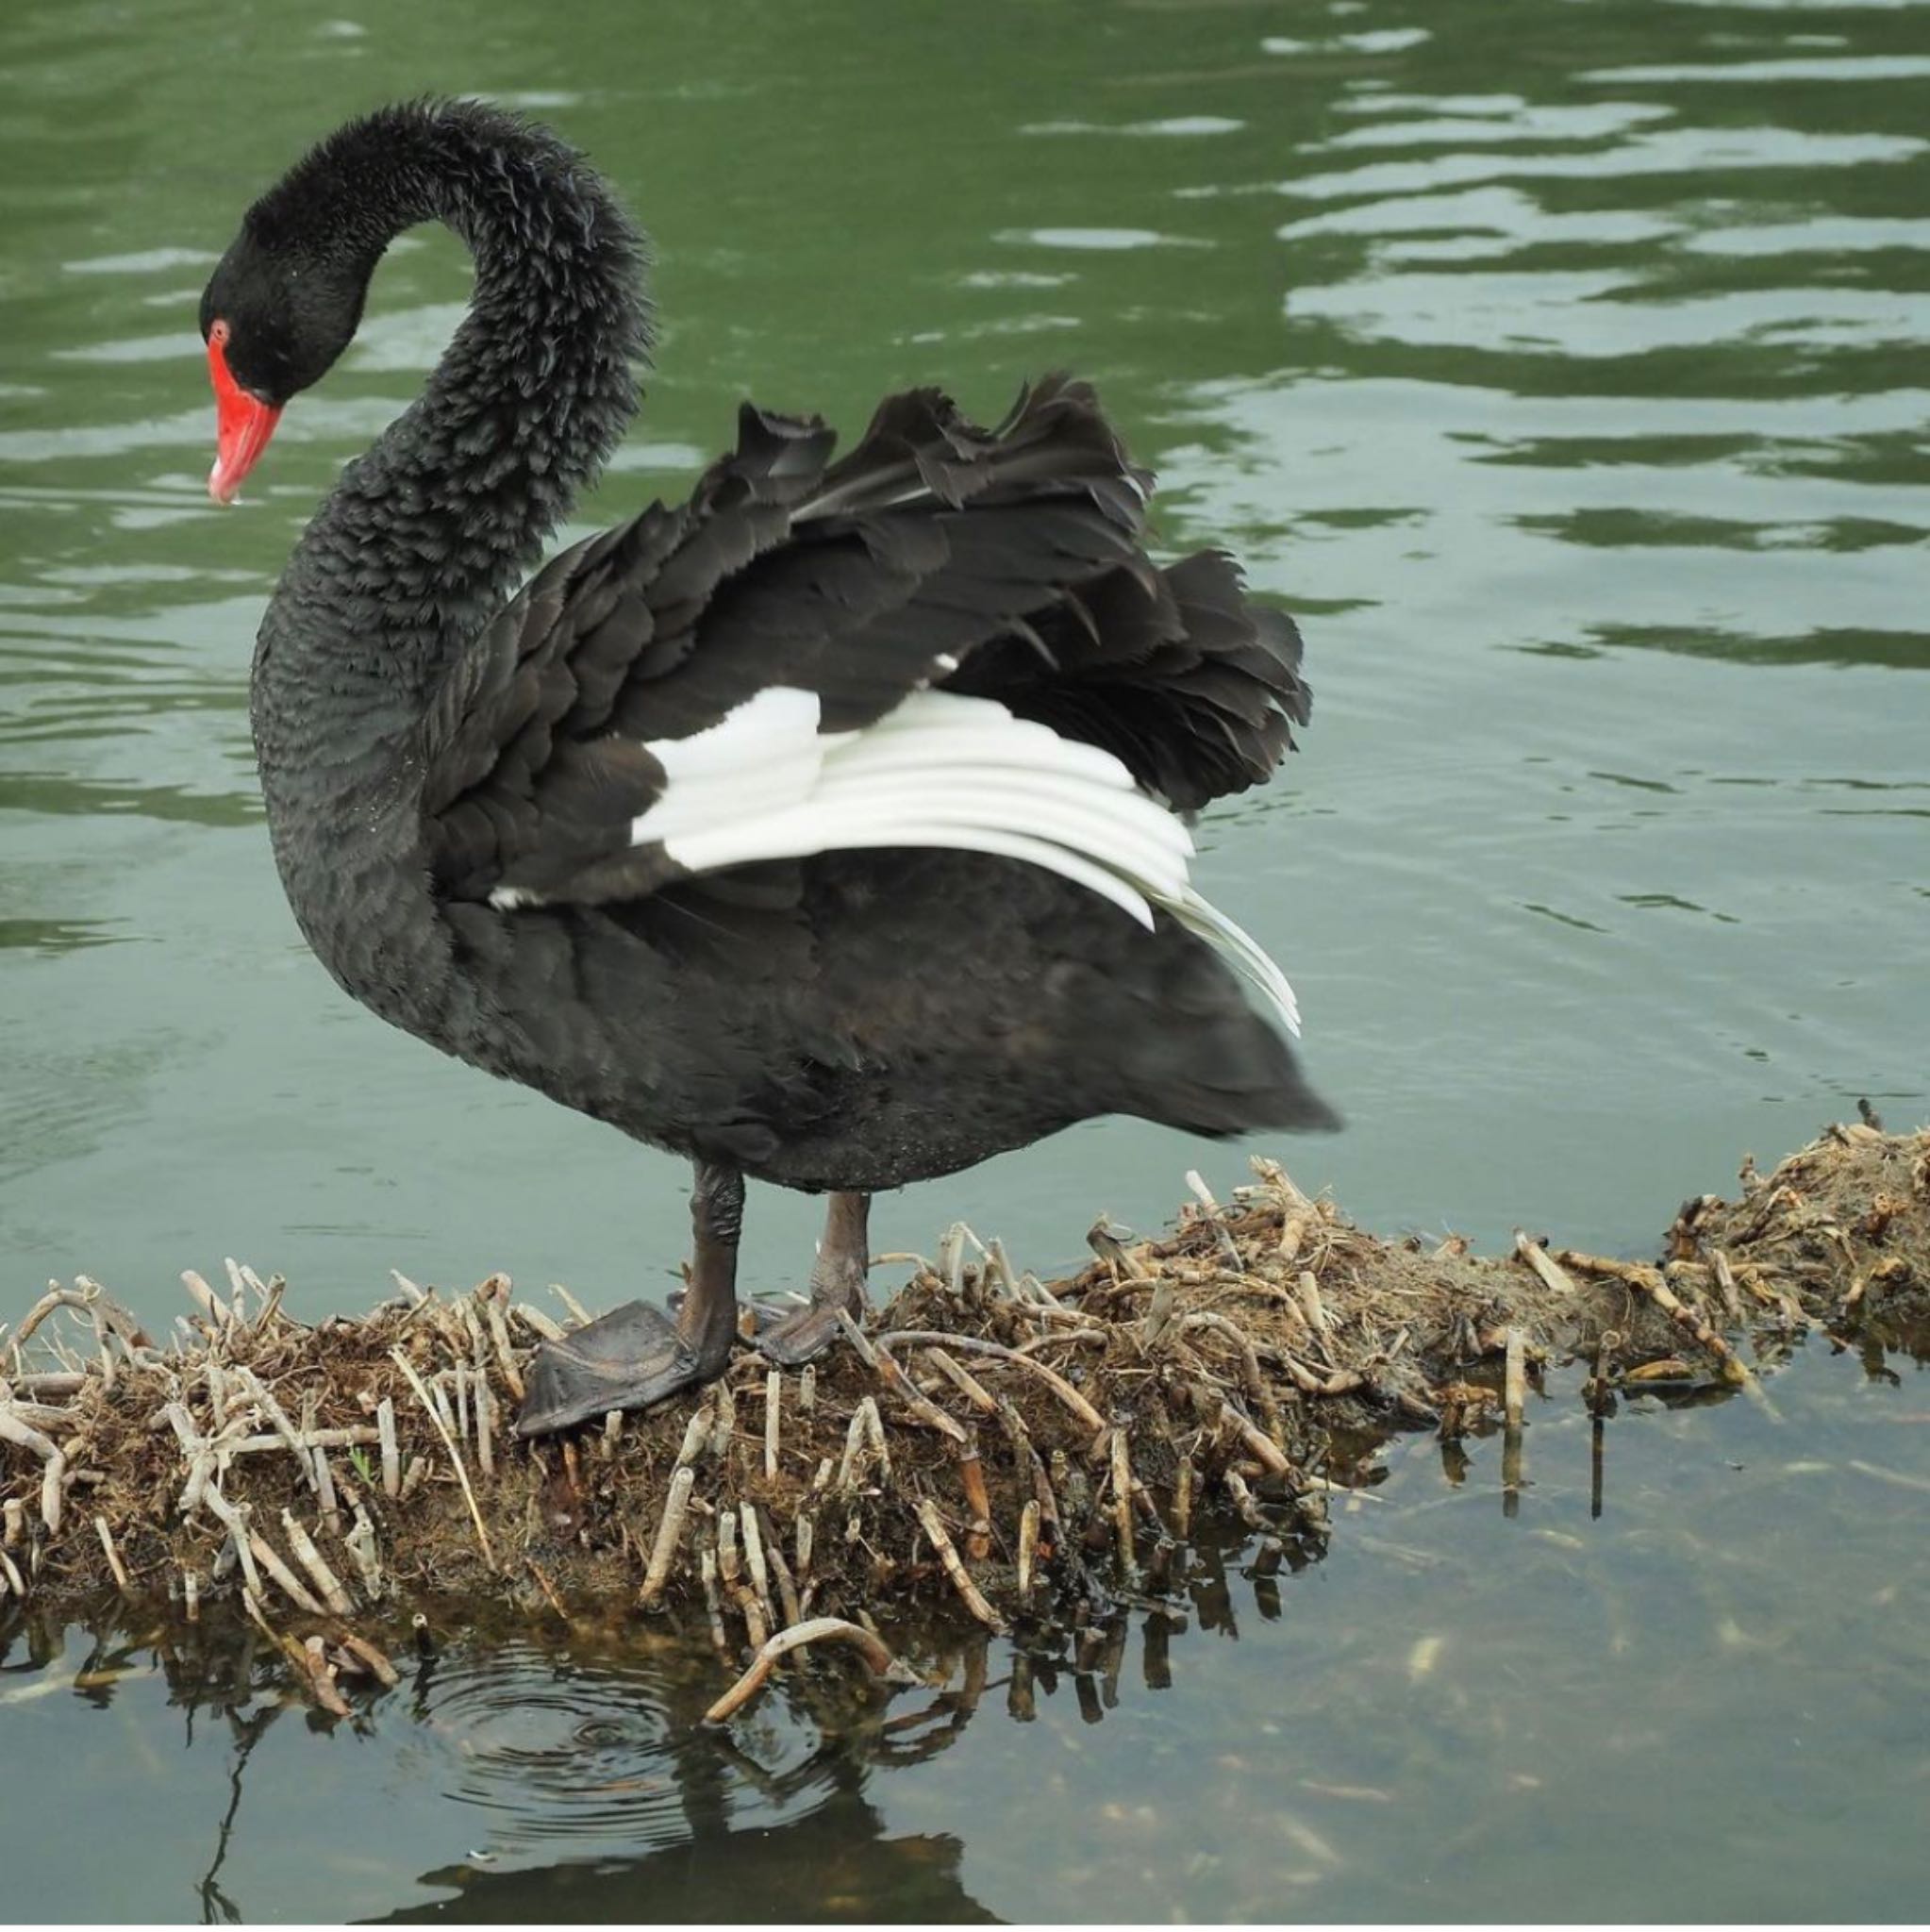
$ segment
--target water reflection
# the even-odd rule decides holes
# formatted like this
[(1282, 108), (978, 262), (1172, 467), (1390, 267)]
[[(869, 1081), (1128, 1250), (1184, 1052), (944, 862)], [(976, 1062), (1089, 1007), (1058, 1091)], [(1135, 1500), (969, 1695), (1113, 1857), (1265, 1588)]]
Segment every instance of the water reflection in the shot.
[[(787, 1713), (811, 1725), (819, 1740), (806, 1747), (773, 1712), (753, 1716), (730, 1735), (703, 1731), (699, 1721), (717, 1686), (716, 1661), (687, 1649), (653, 1682), (651, 1707), (638, 1707), (636, 1682), (571, 1671), (518, 1688), (505, 1684), (498, 1654), (475, 1659), (465, 1699), (504, 1717), (534, 1690), (575, 1725), (576, 1746), (556, 1757), (494, 1757), (485, 1744), (453, 1790), (469, 1803), (481, 1784), (518, 1822), (497, 1821), (489, 1847), (457, 1865), (421, 1874), (421, 1885), (452, 1892), (462, 1915), (496, 1921), (646, 1915), (660, 1920), (880, 1919), (976, 1924), (994, 1918), (961, 1884), (962, 1840), (949, 1834), (893, 1835), (866, 1793), (874, 1773), (923, 1762), (957, 1740), (987, 1690), (987, 1643), (982, 1638), (964, 1651), (958, 1687), (909, 1700), (915, 1707), (853, 1708), (847, 1694), (793, 1676), (783, 1694)], [(547, 1840), (605, 1839), (595, 1861), (494, 1869), (495, 1859)], [(441, 1725), (450, 1702), (418, 1681), (417, 1720)], [(399, 1910), (391, 1920), (447, 1917), (448, 1901)]]

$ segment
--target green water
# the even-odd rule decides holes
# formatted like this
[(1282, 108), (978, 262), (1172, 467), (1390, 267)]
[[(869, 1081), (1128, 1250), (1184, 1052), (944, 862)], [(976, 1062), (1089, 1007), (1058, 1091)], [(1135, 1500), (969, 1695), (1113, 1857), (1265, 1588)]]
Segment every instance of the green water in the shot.
[[(1259, 588), (1304, 615), (1317, 717), (1284, 783), (1208, 820), (1204, 883), (1281, 958), (1303, 997), (1309, 1067), (1350, 1130), (1282, 1151), (1371, 1224), (1643, 1247), (1685, 1192), (1723, 1186), (1741, 1149), (1776, 1155), (1865, 1095), (1900, 1125), (1930, 1112), (1930, 14), (1921, 6), (1448, 0), (1133, 4), (420, 6), (336, 18), (285, 3), (9, 4), (0, 40), (0, 1301), (85, 1269), (157, 1321), (179, 1307), (175, 1271), (236, 1254), (289, 1274), (300, 1310), (366, 1304), (388, 1277), (561, 1279), (600, 1304), (669, 1282), (686, 1224), (678, 1165), (439, 1058), (347, 1006), (300, 946), (273, 874), (253, 782), (243, 691), (252, 629), (291, 539), (329, 477), (414, 391), (464, 297), (456, 245), (427, 234), (392, 252), (352, 357), (291, 412), (242, 511), (206, 504), (212, 415), (193, 320), (199, 285), (246, 202), (308, 140), (352, 110), (416, 90), (482, 91), (549, 115), (609, 171), (657, 238), (665, 339), (644, 421), (585, 521), (685, 486), (747, 394), (857, 427), (881, 389), (935, 378), (990, 413), (1030, 371), (1076, 365), (1161, 474), (1169, 540), (1232, 542)], [(380, 1912), (464, 1890), (474, 1910), (729, 1916), (769, 1908), (1063, 1915), (1920, 1915), (1927, 1897), (1922, 1489), (1930, 1465), (1921, 1391), (1813, 1350), (1789, 1376), (1782, 1429), (1729, 1407), (1618, 1422), (1630, 1478), (1597, 1523), (1544, 1421), (1536, 1507), (1504, 1527), (1491, 1493), (1447, 1490), (1423, 1444), (1390, 1454), (1413, 1527), (1340, 1521), (1327, 1561), (1277, 1581), (1278, 1627), (1236, 1577), (1240, 1643), (1174, 1635), (1167, 1690), (1132, 1633), (1117, 1707), (1089, 1726), (1069, 1674), (1021, 1727), (996, 1688), (925, 1764), (775, 1706), (727, 1752), (681, 1741), (714, 1663), (635, 1647), (570, 1659), (458, 1647), (430, 1689), (374, 1707), (362, 1740), (260, 1724), (217, 1889), (246, 1915)], [(13, 1632), (5, 1659), (0, 1740), (44, 1774), (0, 1808), (0, 1893), (8, 1915), (195, 1914), (240, 1746), (208, 1707), (188, 1730), (147, 1651), (110, 1690), (60, 1689), (89, 1642)], [(1117, 1121), (879, 1205), (878, 1244), (920, 1247), (959, 1214), (1044, 1269), (1071, 1257), (1095, 1210), (1156, 1224), (1190, 1164), (1230, 1186), (1240, 1156)], [(761, 1286), (795, 1279), (815, 1223), (811, 1204), (759, 1193), (748, 1250)], [(107, 1803), (136, 1858), (79, 1857), (71, 1820)]]

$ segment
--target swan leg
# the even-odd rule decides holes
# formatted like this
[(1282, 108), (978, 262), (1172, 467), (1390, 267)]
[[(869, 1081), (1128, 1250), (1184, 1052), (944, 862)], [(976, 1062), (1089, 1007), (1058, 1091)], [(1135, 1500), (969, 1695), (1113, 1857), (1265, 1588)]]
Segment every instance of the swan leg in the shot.
[(824, 1231), (810, 1279), (810, 1306), (788, 1315), (756, 1336), (756, 1346), (769, 1359), (785, 1367), (799, 1366), (816, 1357), (838, 1335), (840, 1311), (858, 1318), (865, 1307), (864, 1283), (869, 1264), (868, 1224), (869, 1194), (836, 1191), (829, 1196)]
[(743, 1197), (743, 1179), (736, 1169), (698, 1162), (691, 1200), (694, 1242), (690, 1286), (674, 1323), (648, 1305), (634, 1301), (539, 1349), (527, 1374), (527, 1391), (514, 1429), (523, 1438), (554, 1432), (609, 1412), (648, 1407), (690, 1387), (713, 1381), (726, 1367), (738, 1330), (735, 1276)]

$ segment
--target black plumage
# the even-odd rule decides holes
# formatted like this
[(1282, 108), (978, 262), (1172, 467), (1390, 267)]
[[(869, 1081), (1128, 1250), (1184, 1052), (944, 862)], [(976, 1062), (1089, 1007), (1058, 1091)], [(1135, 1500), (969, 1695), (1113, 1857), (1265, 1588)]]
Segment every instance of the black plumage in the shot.
[[(295, 916), (324, 963), (358, 1000), (437, 1046), (692, 1158), (698, 1168), (698, 1314), (640, 1353), (636, 1320), (621, 1337), (635, 1374), (559, 1360), (525, 1427), (657, 1397), (720, 1366), (741, 1174), (834, 1193), (832, 1235), (813, 1277), (819, 1317), (862, 1275), (862, 1195), (957, 1168), (1095, 1114), (1122, 1110), (1207, 1134), (1333, 1123), (1227, 960), (1156, 897), (1151, 929), (1070, 877), (997, 853), (878, 843), (694, 868), (635, 824), (674, 793), (680, 747), (770, 691), (805, 694), (824, 746), (850, 742), (923, 692), (978, 699), (1115, 757), (1142, 789), (1184, 815), (1270, 775), (1309, 707), (1291, 620), (1248, 604), (1230, 558), (1206, 551), (1161, 568), (1144, 550), (1149, 475), (1132, 466), (1087, 385), (1056, 375), (1027, 390), (997, 427), (977, 427), (933, 389), (890, 396), (844, 457), (824, 425), (744, 407), (735, 445), (675, 508), (659, 505), (566, 551), (513, 588), (580, 485), (597, 471), (636, 405), (632, 367), (649, 343), (641, 240), (600, 179), (553, 135), (481, 105), (428, 102), (386, 110), (332, 135), (249, 213), (202, 307), (216, 369), (269, 408), (325, 371), (352, 335), (373, 264), (395, 231), (443, 218), (476, 254), (476, 299), (424, 395), (342, 478), (299, 544), (262, 625), (253, 680), (253, 723), (277, 858)], [(780, 1360), (823, 1341), (821, 1318), (769, 1344)]]

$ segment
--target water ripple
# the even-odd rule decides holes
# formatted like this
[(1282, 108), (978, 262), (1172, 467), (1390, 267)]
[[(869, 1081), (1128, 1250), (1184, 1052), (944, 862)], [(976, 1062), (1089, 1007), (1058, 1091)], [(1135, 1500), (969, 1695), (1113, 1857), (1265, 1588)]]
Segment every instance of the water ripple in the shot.
[(526, 1644), (446, 1656), (427, 1682), (416, 1710), (417, 1730), (402, 1759), (407, 1777), (427, 1781), (453, 1801), (482, 1812), (490, 1853), (503, 1853), (575, 1840), (602, 1840), (633, 1854), (686, 1836), (674, 1740), (680, 1723), (665, 1707), (661, 1686), (645, 1673), (559, 1661)]

